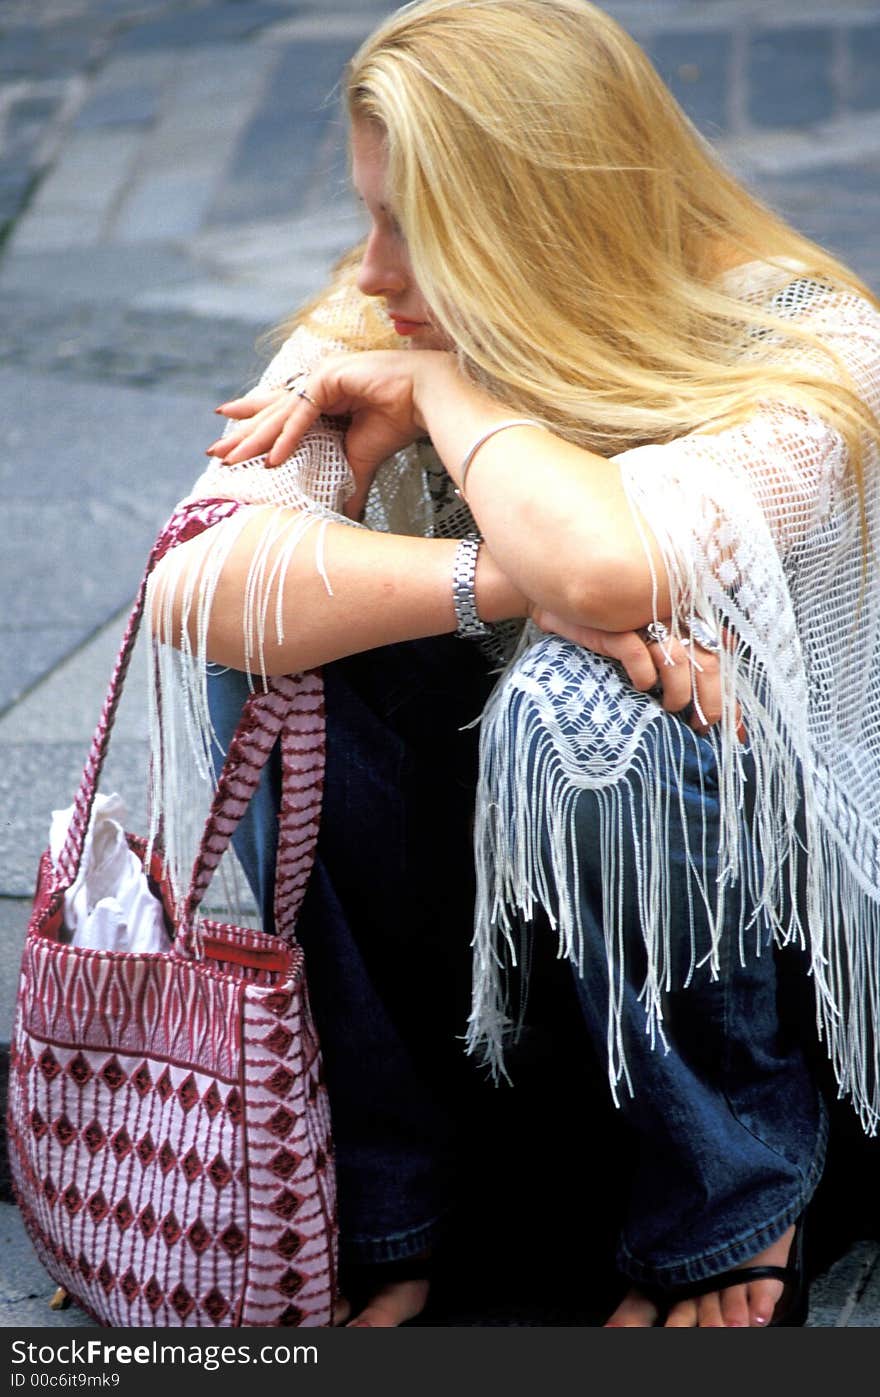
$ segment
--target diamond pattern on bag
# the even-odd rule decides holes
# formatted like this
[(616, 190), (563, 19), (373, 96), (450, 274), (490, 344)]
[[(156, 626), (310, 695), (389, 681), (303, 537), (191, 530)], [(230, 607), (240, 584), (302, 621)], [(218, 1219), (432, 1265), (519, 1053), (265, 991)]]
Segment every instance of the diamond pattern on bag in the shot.
[(194, 1182), (203, 1171), (203, 1167), (201, 1159), (195, 1147), (191, 1147), (181, 1160), (181, 1168), (185, 1177), (190, 1184)]
[(222, 1155), (218, 1153), (208, 1167), (208, 1176), (216, 1189), (220, 1191), (229, 1183), (232, 1177), (232, 1171)]
[(231, 1122), (235, 1125), (241, 1124), (244, 1115), (242, 1098), (240, 1093), (237, 1088), (233, 1087), (229, 1092), (226, 1099), (226, 1111)]
[(304, 1317), (303, 1312), (294, 1305), (289, 1305), (282, 1313), (277, 1322), (280, 1327), (296, 1327), (300, 1325)]
[(110, 1139), (110, 1147), (116, 1159), (120, 1163), (131, 1153), (132, 1147), (132, 1143), (125, 1126), (121, 1126)]
[(220, 1245), (231, 1259), (237, 1258), (244, 1252), (246, 1245), (246, 1236), (237, 1225), (232, 1223), (221, 1233), (218, 1239)]
[(147, 1281), (143, 1291), (144, 1297), (151, 1311), (155, 1313), (162, 1303), (164, 1297), (164, 1293), (156, 1276), (154, 1275)]
[(113, 1288), (115, 1284), (115, 1276), (106, 1259), (103, 1260), (97, 1273), (97, 1277), (102, 1287), (108, 1294)]
[(201, 1255), (212, 1243), (212, 1235), (200, 1217), (188, 1229), (186, 1236), (189, 1244), (197, 1255)]
[(136, 1148), (136, 1152), (141, 1165), (145, 1168), (149, 1165), (156, 1156), (157, 1151), (151, 1135), (148, 1130), (137, 1144)]
[(301, 1288), (303, 1284), (303, 1277), (292, 1269), (288, 1268), (278, 1282), (277, 1287), (281, 1294), (287, 1298), (292, 1298)]
[(141, 1212), (138, 1218), (138, 1225), (145, 1239), (149, 1240), (154, 1234), (158, 1225), (158, 1221), (152, 1205), (148, 1203)]
[(66, 1070), (70, 1077), (79, 1087), (83, 1087), (94, 1076), (94, 1072), (86, 1057), (79, 1051), (70, 1061)]
[(177, 1161), (177, 1157), (169, 1141), (167, 1139), (160, 1148), (158, 1156), (158, 1162), (163, 1173), (166, 1174), (173, 1168)]
[(191, 1072), (181, 1083), (177, 1090), (177, 1096), (184, 1111), (186, 1114), (195, 1105), (199, 1098), (198, 1089), (193, 1075)]
[(106, 1133), (98, 1120), (94, 1119), (82, 1132), (82, 1139), (89, 1153), (93, 1156), (99, 1152), (106, 1142)]
[(35, 1106), (30, 1115), (30, 1125), (36, 1139), (41, 1139), (48, 1129), (48, 1125), (37, 1108)]
[(293, 997), (291, 991), (281, 990), (275, 990), (266, 995), (262, 1002), (262, 1007), (268, 1011), (279, 1016), (287, 1012), (292, 1002)]
[(294, 1036), (292, 1032), (279, 1023), (267, 1036), (263, 1041), (263, 1045), (278, 1056), (284, 1057), (293, 1042)]
[(57, 1189), (50, 1175), (43, 1181), (43, 1192), (46, 1199), (50, 1206), (53, 1206), (58, 1196)]
[(302, 1157), (286, 1148), (281, 1148), (269, 1162), (268, 1167), (276, 1176), (286, 1181), (292, 1176), (302, 1161)]
[(129, 1267), (119, 1282), (121, 1290), (129, 1304), (133, 1303), (140, 1290), (140, 1286), (137, 1278), (133, 1270)]
[(152, 1079), (147, 1062), (145, 1060), (131, 1076), (131, 1081), (140, 1096), (143, 1097), (152, 1088), (153, 1084)]
[(158, 1079), (156, 1085), (155, 1090), (164, 1104), (172, 1094), (174, 1089), (170, 1073), (167, 1066)]
[(296, 1254), (299, 1250), (302, 1244), (302, 1240), (299, 1235), (287, 1228), (277, 1243), (274, 1249), (284, 1260), (290, 1261)]
[(202, 1307), (214, 1324), (219, 1324), (228, 1312), (230, 1307), (228, 1302), (219, 1290), (215, 1287), (204, 1296), (202, 1302)]
[(81, 1251), (77, 1260), (77, 1268), (86, 1282), (90, 1281), (94, 1273), (92, 1265), (87, 1256)]
[(56, 1058), (49, 1047), (45, 1047), (38, 1060), (40, 1070), (47, 1081), (52, 1081), (62, 1069)]
[(87, 1207), (90, 1215), (95, 1225), (100, 1224), (110, 1211), (110, 1207), (102, 1190), (98, 1189), (88, 1200)]
[(265, 1084), (272, 1092), (280, 1097), (288, 1096), (296, 1081), (295, 1074), (284, 1066), (279, 1066), (268, 1079)]
[(117, 1091), (128, 1079), (115, 1054), (104, 1065), (100, 1072), (100, 1076), (111, 1091)]
[(113, 1210), (113, 1216), (120, 1230), (124, 1232), (130, 1227), (134, 1220), (134, 1210), (129, 1199), (126, 1195), (118, 1202)]
[(195, 1301), (181, 1281), (171, 1293), (169, 1297), (170, 1302), (178, 1316), (182, 1321), (187, 1318), (195, 1307)]
[(285, 1188), (275, 1197), (270, 1205), (270, 1212), (288, 1222), (296, 1213), (302, 1200), (299, 1195), (289, 1189)]
[(212, 1081), (208, 1089), (202, 1098), (202, 1105), (211, 1120), (213, 1119), (222, 1108), (222, 1100), (216, 1082)]
[(182, 1230), (178, 1221), (173, 1211), (170, 1211), (161, 1222), (161, 1230), (163, 1238), (169, 1247), (173, 1246), (179, 1239), (182, 1234)]
[(62, 1114), (55, 1122), (52, 1128), (52, 1132), (62, 1149), (66, 1149), (77, 1134), (76, 1128), (69, 1119), (66, 1114)]
[(83, 1200), (79, 1189), (75, 1183), (71, 1182), (61, 1195), (61, 1201), (68, 1213), (71, 1217), (75, 1216), (83, 1206)]
[(296, 1123), (296, 1117), (288, 1108), (281, 1106), (267, 1119), (266, 1126), (269, 1131), (278, 1138), (285, 1138), (291, 1131)]

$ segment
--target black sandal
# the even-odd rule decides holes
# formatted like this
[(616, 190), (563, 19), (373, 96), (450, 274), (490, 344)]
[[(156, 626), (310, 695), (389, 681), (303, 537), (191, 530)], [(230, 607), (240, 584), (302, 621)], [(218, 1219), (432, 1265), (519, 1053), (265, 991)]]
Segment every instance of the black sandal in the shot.
[(809, 1286), (806, 1269), (804, 1242), (804, 1215), (796, 1222), (787, 1264), (783, 1266), (760, 1264), (733, 1269), (698, 1281), (670, 1287), (636, 1287), (666, 1313), (680, 1301), (698, 1298), (711, 1292), (766, 1279), (781, 1280), (786, 1287), (776, 1306), (768, 1327), (802, 1327), (806, 1323), (809, 1307)]

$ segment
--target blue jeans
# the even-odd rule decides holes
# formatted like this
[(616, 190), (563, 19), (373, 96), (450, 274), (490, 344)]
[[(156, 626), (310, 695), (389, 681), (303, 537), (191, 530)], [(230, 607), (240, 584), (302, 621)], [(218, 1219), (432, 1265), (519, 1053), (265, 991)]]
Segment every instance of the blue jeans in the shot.
[[(470, 823), (476, 767), (475, 734), (460, 729), (477, 715), (492, 684), (475, 646), (444, 636), (350, 657), (324, 667), (328, 753), (321, 827), (315, 866), (298, 924), (333, 1109), (343, 1258), (360, 1263), (415, 1254), (436, 1242), (466, 1166), (462, 1103), (473, 1100), (480, 1076), (460, 1048), (468, 1010), (473, 889)], [(627, 905), (624, 933), (631, 950), (624, 1026), (635, 1095), (621, 1097), (621, 1117), (629, 1138), (633, 1180), (618, 1255), (620, 1269), (634, 1280), (672, 1284), (699, 1279), (742, 1262), (777, 1238), (803, 1209), (822, 1175), (826, 1128), (824, 1110), (793, 1026), (778, 1011), (778, 961), (769, 945), (739, 966), (737, 936), (725, 936), (720, 977), (698, 972), (689, 988), (670, 994), (665, 1015), (671, 1050), (651, 1049), (644, 1033), (644, 1009), (638, 1001), (640, 933), (634, 907)], [(608, 990), (596, 855), (597, 802), (585, 791), (577, 811), (586, 953), (583, 976), (574, 976), (588, 1046), (604, 1060)], [(236, 849), (271, 930), (279, 774), (272, 764), (236, 838)], [(695, 815), (701, 798), (712, 822), (716, 787), (714, 746), (666, 714), (658, 721), (673, 725), (680, 760), (663, 779), (683, 780), (685, 805)], [(244, 676), (228, 670), (210, 678), (211, 713), (222, 742), (232, 734), (247, 688)], [(687, 907), (686, 864), (676, 867), (677, 897)], [(624, 859), (633, 858), (623, 829)], [(657, 741), (653, 725), (642, 741)]]

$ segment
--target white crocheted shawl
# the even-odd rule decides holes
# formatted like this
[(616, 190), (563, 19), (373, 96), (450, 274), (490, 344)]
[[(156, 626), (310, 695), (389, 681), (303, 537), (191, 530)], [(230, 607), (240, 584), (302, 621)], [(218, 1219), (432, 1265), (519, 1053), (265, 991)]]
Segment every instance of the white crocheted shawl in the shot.
[[(724, 715), (715, 733), (722, 807), (720, 880), (701, 889), (717, 928), (709, 965), (716, 970), (724, 913), (738, 907), (741, 947), (764, 918), (779, 944), (796, 942), (810, 950), (817, 1018), (842, 1091), (850, 1092), (866, 1129), (873, 1133), (880, 1115), (877, 1029), (880, 1010), (880, 594), (875, 555), (864, 588), (858, 496), (840, 435), (800, 409), (770, 402), (740, 427), (627, 451), (617, 457), (628, 496), (657, 541), (671, 583), (676, 619), (695, 613), (727, 628), (736, 645), (722, 652)], [(622, 778), (635, 775), (644, 794), (639, 897), (648, 968), (643, 994), (647, 1031), (663, 1040), (663, 996), (671, 987), (671, 938), (689, 934), (669, 896), (668, 844), (685, 832), (677, 803), (664, 799), (637, 749), (646, 725), (669, 722), (655, 700), (634, 691), (596, 656), (528, 626), (483, 715), (476, 834), (478, 886), (471, 1042), (503, 1071), (503, 1046), (511, 1025), (503, 968), (519, 956), (518, 925), (540, 905), (553, 911), (562, 953), (577, 963), (582, 955), (576, 844), (571, 837), (574, 803), (585, 788), (602, 792), (603, 889), (610, 974), (609, 1071), (613, 1089), (632, 1089), (615, 1004), (627, 967), (615, 934), (619, 898), (616, 829), (633, 816)], [(267, 473), (257, 461), (235, 469), (211, 466), (193, 494), (299, 506), (277, 523), (294, 545), (316, 527), (316, 565), (322, 521), (336, 518), (351, 484), (337, 429), (323, 422), (283, 468)], [(880, 413), (880, 317), (865, 300), (755, 263), (732, 273), (739, 293), (798, 319), (837, 351), (871, 410)], [(459, 536), (476, 530), (431, 450), (411, 448), (382, 467), (369, 502), (366, 524), (399, 532)], [(287, 340), (260, 385), (276, 386), (338, 343), (318, 317)], [(751, 839), (741, 839), (743, 752), (735, 736), (737, 702), (743, 710), (755, 779)], [(880, 459), (871, 446), (864, 461), (868, 534), (875, 551), (880, 543)], [(541, 822), (552, 830), (552, 897), (540, 859)], [(190, 696), (198, 692), (199, 655), (191, 655)], [(253, 669), (259, 670), (259, 630), (267, 621), (264, 610), (256, 625)], [(205, 711), (188, 731), (205, 732)], [(254, 566), (255, 594), (261, 592), (259, 560)], [(526, 770), (531, 734), (538, 744)]]

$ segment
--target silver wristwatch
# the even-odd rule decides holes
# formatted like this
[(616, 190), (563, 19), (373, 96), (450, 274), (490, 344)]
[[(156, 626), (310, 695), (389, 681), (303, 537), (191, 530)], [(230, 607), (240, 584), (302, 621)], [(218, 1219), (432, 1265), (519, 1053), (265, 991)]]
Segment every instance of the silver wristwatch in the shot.
[(476, 604), (475, 589), (475, 576), (478, 552), (483, 539), (473, 536), (460, 540), (454, 556), (452, 581), (453, 585), (453, 601), (457, 625), (456, 635), (460, 637), (488, 635), (492, 629), (479, 618)]

